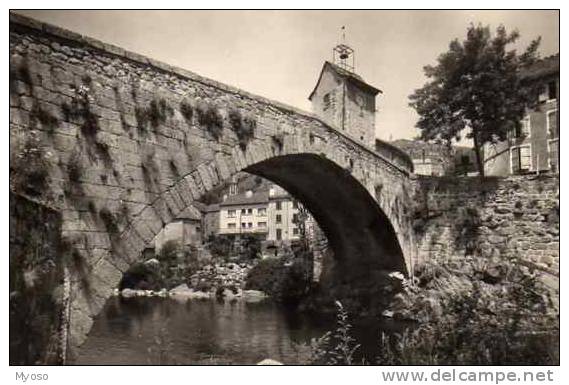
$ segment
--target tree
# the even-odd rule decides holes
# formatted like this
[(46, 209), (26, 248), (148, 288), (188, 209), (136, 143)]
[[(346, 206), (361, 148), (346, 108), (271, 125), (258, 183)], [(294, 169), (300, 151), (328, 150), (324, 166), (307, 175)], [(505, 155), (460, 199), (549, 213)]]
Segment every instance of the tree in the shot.
[(540, 38), (533, 40), (523, 54), (518, 55), (516, 49), (506, 50), (520, 37), (518, 32), (507, 33), (504, 26), (498, 27), (493, 37), (490, 32), (490, 27), (480, 25), (468, 27), (466, 39), (462, 42), (455, 38), (449, 45), (449, 50), (439, 56), (437, 66), (424, 66), (425, 75), (430, 79), (422, 88), (416, 90), (410, 97), (410, 105), (419, 113), (419, 119), (416, 125), (421, 131), (421, 139), (445, 143), (450, 145), (453, 139), (459, 141), (466, 131), (466, 137), (473, 140), (480, 176), (484, 175), (483, 163), (481, 150), (484, 144), (506, 140), (509, 132), (520, 125), (527, 109), (535, 106), (537, 102), (537, 85), (525, 82), (520, 74), (523, 69), (538, 60), (537, 50), (540, 43)]

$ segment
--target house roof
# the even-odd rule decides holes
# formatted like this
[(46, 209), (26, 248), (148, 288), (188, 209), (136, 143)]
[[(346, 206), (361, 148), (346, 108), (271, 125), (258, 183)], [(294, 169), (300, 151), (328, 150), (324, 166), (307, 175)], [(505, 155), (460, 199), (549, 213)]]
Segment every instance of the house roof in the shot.
[(254, 192), (248, 197), (246, 193), (240, 193), (235, 195), (231, 195), (227, 197), (224, 201), (220, 203), (220, 207), (226, 206), (243, 205), (251, 205), (264, 203), (268, 203), (268, 191), (261, 191), (259, 192)]
[(199, 210), (195, 207), (193, 206), (189, 206), (181, 212), (176, 218), (177, 219), (190, 220), (201, 220), (201, 214)]
[(557, 54), (544, 58), (525, 68), (521, 70), (520, 74), (522, 78), (531, 80), (536, 79), (542, 78), (550, 75), (559, 74), (560, 70), (560, 57), (558, 52)]
[(331, 70), (338, 76), (373, 94), (374, 96), (382, 92), (382, 91), (366, 83), (362, 77), (339, 66), (328, 61), (326, 61), (323, 66), (316, 84), (309, 96), (308, 99), (311, 100), (322, 78), (322, 76), (325, 70)]
[(207, 212), (215, 212), (219, 211), (219, 204), (212, 204), (207, 206), (206, 206), (204, 211)]
[(448, 147), (442, 144), (431, 143), (420, 140), (399, 139), (391, 142), (392, 145), (395, 146), (406, 153), (413, 158), (413, 157), (422, 156), (424, 150), (426, 155), (432, 155), (449, 156), (451, 151)]

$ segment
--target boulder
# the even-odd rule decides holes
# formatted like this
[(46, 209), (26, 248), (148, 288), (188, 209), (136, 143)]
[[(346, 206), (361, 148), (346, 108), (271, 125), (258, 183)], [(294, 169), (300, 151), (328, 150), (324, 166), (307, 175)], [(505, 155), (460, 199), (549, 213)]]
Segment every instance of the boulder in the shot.
[(157, 267), (161, 264), (160, 263), (155, 257), (144, 262), (144, 265), (155, 267)]
[(172, 295), (188, 295), (192, 293), (194, 291), (188, 287), (187, 284), (184, 283), (170, 290), (169, 293)]
[(169, 294), (173, 296), (178, 297), (189, 299), (204, 299), (211, 298), (211, 294), (209, 292), (195, 291), (187, 286), (187, 284), (182, 284), (170, 290)]
[(242, 297), (245, 301), (250, 302), (256, 302), (261, 301), (267, 298), (267, 294), (261, 291), (257, 290), (243, 290), (242, 293)]
[(137, 291), (132, 289), (126, 288), (121, 291), (121, 296), (126, 297), (132, 297), (137, 296)]
[(268, 365), (270, 366), (275, 365), (284, 365), (284, 364), (278, 361), (272, 359), (268, 359), (268, 358), (257, 363), (257, 365)]

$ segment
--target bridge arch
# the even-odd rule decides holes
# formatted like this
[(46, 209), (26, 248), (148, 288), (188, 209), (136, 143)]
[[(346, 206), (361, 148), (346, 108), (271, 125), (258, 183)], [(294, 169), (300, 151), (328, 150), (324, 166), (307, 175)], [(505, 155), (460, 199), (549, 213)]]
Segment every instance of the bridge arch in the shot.
[[(363, 282), (377, 279), (377, 274), (396, 271), (408, 275), (407, 261), (399, 235), (395, 228), (398, 222), (392, 220), (381, 206), (390, 200), (397, 209), (398, 199), (383, 195), (377, 196), (372, 183), (363, 184), (362, 182), (377, 180), (378, 176), (358, 172), (356, 163), (365, 161), (355, 156), (336, 156), (343, 165), (329, 158), (321, 151), (323, 143), (316, 143), (306, 134), (306, 144), (298, 141), (298, 137), (290, 135), (282, 148), (266, 146), (265, 142), (255, 140), (243, 151), (237, 144), (232, 152), (233, 156), (218, 156), (215, 162), (203, 164), (179, 179), (134, 217), (118, 237), (110, 235), (111, 251), (106, 258), (102, 258), (92, 267), (91, 280), (97, 282), (97, 292), (89, 292), (81, 282), (77, 282), (70, 323), (75, 347), (81, 343), (89, 330), (85, 323), (91, 324), (91, 318), (97, 314), (110, 294), (118, 285), (123, 274), (133, 264), (141, 261), (143, 251), (166, 224), (209, 191), (222, 186), (235, 174), (242, 171), (261, 176), (282, 186), (300, 201), (312, 214), (328, 238), (334, 256), (333, 260), (326, 261), (323, 272), (323, 283), (329, 287), (349, 286), (355, 281)], [(232, 159), (239, 159), (233, 167), (227, 166)], [(83, 325), (78, 330), (74, 329), (74, 324)]]
[[(72, 275), (70, 322), (71, 347), (81, 345), (92, 324), (92, 317), (98, 313), (130, 265), (139, 260), (142, 250), (164, 226), (195, 201), (240, 171), (249, 171), (275, 181), (303, 201), (326, 232), (339, 261), (349, 266), (371, 266), (378, 269), (408, 271), (413, 252), (410, 218), (405, 212), (410, 203), (412, 162), (406, 155), (385, 143), (373, 149), (358, 143), (312, 114), (246, 92), (116, 47), (51, 26), (11, 15), (10, 86), (10, 127), (11, 157), (15, 157), (30, 141), (51, 154), (46, 166), (46, 183), (39, 189), (62, 213), (62, 234), (76, 248), (86, 264), (87, 280)], [(246, 120), (251, 124), (248, 130), (238, 130)], [(154, 169), (160, 172), (156, 177), (149, 175)], [(351, 269), (335, 269), (346, 273)]]

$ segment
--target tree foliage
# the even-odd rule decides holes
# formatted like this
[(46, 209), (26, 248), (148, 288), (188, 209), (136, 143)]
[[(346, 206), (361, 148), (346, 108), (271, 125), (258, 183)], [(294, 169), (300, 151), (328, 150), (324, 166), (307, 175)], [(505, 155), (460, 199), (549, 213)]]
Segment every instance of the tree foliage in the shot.
[(453, 139), (459, 141), (463, 134), (473, 140), (480, 174), (483, 175), (481, 148), (486, 143), (506, 140), (509, 131), (519, 126), (527, 108), (533, 107), (537, 102), (537, 86), (523, 81), (520, 75), (521, 70), (539, 60), (537, 51), (541, 38), (534, 39), (522, 54), (518, 54), (516, 50), (507, 48), (517, 41), (520, 35), (516, 30), (508, 34), (504, 26), (499, 26), (493, 36), (488, 26), (470, 25), (467, 31), (466, 41), (461, 42), (457, 39), (451, 41), (448, 51), (440, 55), (435, 66), (425, 66), (424, 71), (429, 81), (410, 96), (410, 106), (414, 108), (420, 116), (416, 126), (421, 130), (421, 139), (435, 141), (450, 144)]

